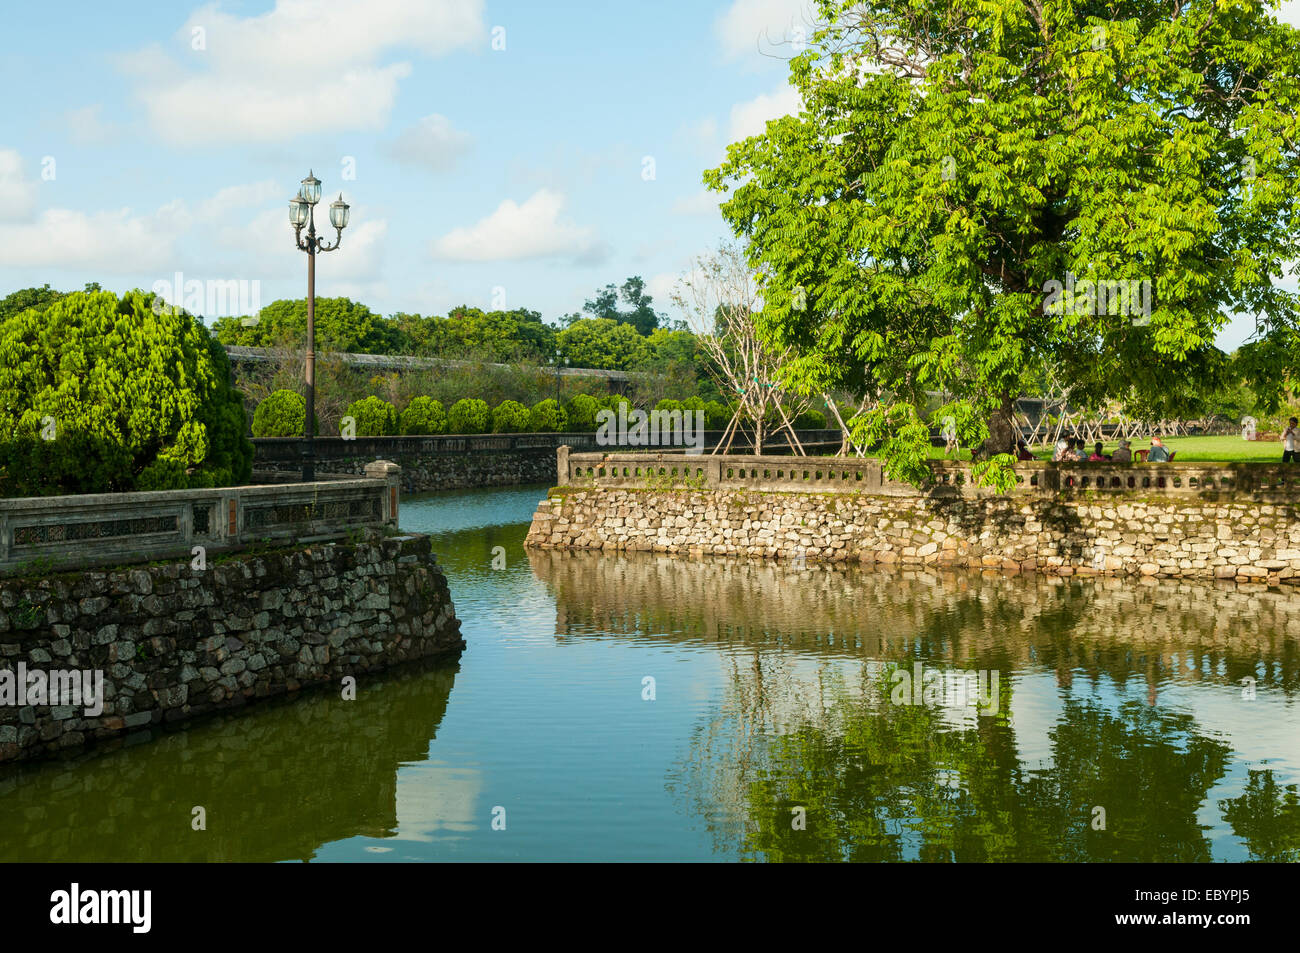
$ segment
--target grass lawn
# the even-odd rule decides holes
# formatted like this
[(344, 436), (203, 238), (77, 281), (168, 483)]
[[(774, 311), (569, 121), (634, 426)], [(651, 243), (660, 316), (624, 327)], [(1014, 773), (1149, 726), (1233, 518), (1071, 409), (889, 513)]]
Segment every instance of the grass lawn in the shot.
[[(1167, 438), (1164, 443), (1172, 451), (1178, 452), (1174, 462), (1242, 462), (1247, 461), (1280, 462), (1282, 455), (1282, 441), (1244, 441), (1239, 434), (1228, 435)], [(1150, 448), (1150, 440), (1132, 440), (1131, 447), (1134, 451)], [(1034, 450), (1039, 459), (1050, 460), (1051, 447)], [(930, 456), (935, 459), (944, 458), (943, 447), (932, 447)], [(1104, 442), (1103, 453), (1110, 453), (1118, 446), (1117, 441)], [(958, 459), (969, 460), (970, 454), (968, 450), (962, 449)]]

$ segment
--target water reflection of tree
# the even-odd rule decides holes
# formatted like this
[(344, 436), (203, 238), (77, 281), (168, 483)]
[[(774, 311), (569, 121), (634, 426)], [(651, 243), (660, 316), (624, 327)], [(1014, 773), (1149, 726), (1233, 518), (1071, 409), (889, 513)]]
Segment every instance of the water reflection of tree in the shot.
[[(733, 818), (732, 827), (714, 823), (719, 849), (772, 860), (951, 861), (1194, 861), (1210, 859), (1210, 846), (1195, 815), (1208, 790), (1223, 776), (1230, 753), (1226, 745), (1198, 734), (1190, 718), (1129, 702), (1116, 714), (1070, 699), (1051, 733), (1052, 760), (1031, 771), (1017, 760), (1012, 728), (1006, 718), (980, 718), (977, 727), (953, 729), (938, 707), (888, 704), (884, 679), (867, 680), (858, 696), (822, 676), (819, 684), (832, 688), (825, 713), (779, 734), (750, 733), (745, 759), (712, 749), (706, 736), (698, 736), (684, 774), (698, 775), (695, 792), (700, 813)], [(791, 810), (799, 806), (807, 811), (806, 831), (793, 827)], [(1093, 830), (1094, 807), (1105, 808), (1106, 830)], [(768, 678), (774, 685), (789, 676), (773, 672)], [(737, 699), (736, 714), (747, 702)]]
[(1245, 841), (1252, 859), (1261, 861), (1294, 863), (1300, 861), (1300, 795), (1295, 784), (1283, 786), (1278, 784), (1271, 770), (1250, 770), (1245, 792), (1237, 798), (1221, 800), (1218, 807), (1236, 835)]
[[(1287, 593), (1247, 592), (1195, 584), (989, 576), (968, 573), (878, 572), (817, 566), (800, 572), (780, 564), (546, 551), (529, 553), (534, 571), (555, 594), (559, 640), (633, 636), (716, 646), (728, 666), (728, 691), (694, 733), (690, 753), (670, 777), (670, 786), (695, 804), (721, 852), (788, 859), (1127, 860), (1208, 860), (1211, 848), (1196, 818), (1209, 789), (1225, 775), (1230, 748), (1200, 732), (1191, 717), (1158, 708), (1157, 688), (1174, 682), (1237, 686), (1246, 675), (1286, 696), (1300, 690), (1300, 600)], [(885, 704), (880, 697), (881, 666), (919, 661), (930, 667), (995, 670), (1001, 674), (1001, 718), (954, 725), (951, 711)], [(1104, 696), (1109, 683), (1123, 699), (1134, 681), (1141, 697), (1112, 712), (1063, 692), (1064, 708), (1048, 735), (1052, 757), (1042, 766), (1023, 765), (1009, 721), (1012, 674), (1039, 668), (1053, 671), (1063, 687), (1081, 678), (1093, 696)], [(1256, 856), (1285, 856), (1295, 825), (1284, 797), (1270, 814), (1238, 798), (1239, 833)], [(808, 808), (808, 831), (792, 830), (790, 807)], [(1095, 807), (1106, 810), (1106, 831), (1091, 829)]]

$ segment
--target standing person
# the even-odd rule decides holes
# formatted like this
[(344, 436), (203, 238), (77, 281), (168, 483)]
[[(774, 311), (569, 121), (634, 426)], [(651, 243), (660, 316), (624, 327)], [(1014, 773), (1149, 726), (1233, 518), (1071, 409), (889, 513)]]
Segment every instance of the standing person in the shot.
[(1289, 419), (1288, 426), (1282, 436), (1284, 447), (1282, 462), (1300, 462), (1300, 420), (1293, 416)]
[(1170, 458), (1170, 453), (1164, 445), (1161, 437), (1152, 437), (1152, 445), (1148, 453), (1147, 458), (1147, 462), (1167, 462)]

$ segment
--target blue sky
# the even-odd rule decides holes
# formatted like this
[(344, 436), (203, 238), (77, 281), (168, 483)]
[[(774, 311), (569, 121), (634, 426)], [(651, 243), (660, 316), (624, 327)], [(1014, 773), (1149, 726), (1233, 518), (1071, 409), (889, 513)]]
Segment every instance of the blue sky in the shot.
[[(804, 0), (663, 0), (654, 4), (483, 0), (239, 0), (203, 5), (169, 2), (51, 2), (8, 7), (0, 79), (8, 95), (0, 135), (0, 292), (43, 283), (73, 289), (93, 280), (116, 292), (174, 279), (258, 281), (262, 303), (303, 294), (306, 262), (293, 248), (286, 203), (311, 167), (331, 199), (341, 191), (354, 210), (340, 250), (319, 260), (317, 294), (350, 296), (381, 312), (443, 313), (456, 304), (533, 308), (553, 322), (610, 282), (643, 275), (660, 305), (689, 261), (728, 234), (700, 174), (720, 161), (727, 142), (762, 129), (762, 121), (793, 109), (782, 42), (804, 23)], [(1225, 332), (1220, 343), (1233, 347), (1250, 330), (1246, 321)], [(1282, 16), (1294, 24), (1300, 1), (1292, 0)]]

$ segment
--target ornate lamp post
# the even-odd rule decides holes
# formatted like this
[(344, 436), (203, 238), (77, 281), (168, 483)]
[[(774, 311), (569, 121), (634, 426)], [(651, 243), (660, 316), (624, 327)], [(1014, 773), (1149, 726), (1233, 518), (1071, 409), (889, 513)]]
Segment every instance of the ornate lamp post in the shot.
[[(348, 223), (349, 207), (340, 196), (330, 206), (329, 216), (331, 225), (336, 229), (336, 239), (332, 245), (317, 237), (314, 222), (314, 209), (321, 197), (321, 183), (309, 170), (309, 176), (302, 180), (299, 192), (289, 203), (290, 222), (294, 229), (296, 246), (308, 254), (307, 333), (305, 372), (306, 395), (305, 442), (303, 453), (302, 481), (307, 482), (314, 481), (314, 392), (315, 388), (314, 357), (315, 257), (317, 252), (327, 252), (337, 249), (341, 241), (341, 233)], [(307, 229), (305, 240), (301, 232), (305, 225)]]

